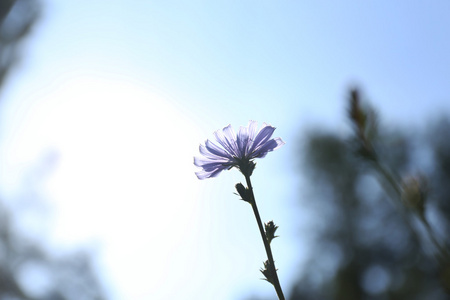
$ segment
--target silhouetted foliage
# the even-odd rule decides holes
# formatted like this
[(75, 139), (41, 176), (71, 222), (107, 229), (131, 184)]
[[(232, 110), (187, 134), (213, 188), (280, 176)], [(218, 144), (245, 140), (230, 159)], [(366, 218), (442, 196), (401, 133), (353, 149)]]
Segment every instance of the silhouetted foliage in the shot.
[(80, 251), (67, 255), (56, 256), (51, 254), (33, 240), (26, 237), (15, 229), (14, 222), (15, 214), (10, 213), (3, 205), (0, 209), (0, 299), (42, 300), (55, 299), (61, 300), (78, 299), (104, 299), (100, 285), (91, 266), (90, 258), (87, 252)]
[(36, 0), (2, 0), (0, 3), (0, 86), (2, 85), (4, 80), (19, 56), (19, 47), (20, 43), (30, 30), (37, 20), (40, 6)]
[[(78, 300), (83, 299), (87, 300), (104, 299), (103, 292), (92, 268), (90, 258), (87, 252), (78, 251), (69, 255), (65, 254), (57, 257), (53, 255), (42, 246), (19, 231), (15, 226), (17, 215), (0, 203), (0, 299), (5, 300)], [(31, 0), (1, 0), (0, 5), (0, 89), (8, 73), (18, 58), (19, 44), (31, 29), (37, 19), (39, 8), (38, 2)]]
[[(390, 176), (398, 183), (404, 178), (416, 176), (418, 171), (428, 180), (428, 196), (425, 204), (426, 214), (433, 222), (433, 228), (440, 236), (449, 231), (449, 200), (448, 186), (450, 142), (448, 138), (449, 123), (444, 120), (434, 125), (425, 135), (387, 131), (379, 128), (377, 124), (371, 126), (372, 137), (367, 141), (358, 134), (368, 128), (356, 128), (354, 137), (342, 137), (333, 133), (314, 132), (309, 135), (304, 158), (307, 167), (305, 171), (314, 183), (316, 198), (307, 200), (315, 203), (317, 217), (323, 219), (323, 228), (317, 227), (318, 241), (308, 266), (299, 281), (292, 289), (290, 299), (448, 299), (443, 287), (444, 273), (447, 265), (436, 258), (437, 253), (417, 215), (396, 199), (394, 188), (377, 169), (386, 166), (393, 171)], [(359, 127), (364, 118), (349, 109), (354, 126)], [(423, 168), (423, 159), (429, 159), (430, 168)], [(371, 121), (377, 122), (374, 116)]]
[(351, 135), (343, 136), (332, 131), (314, 130), (307, 135), (305, 146), (301, 152), (302, 159), (301, 170), (310, 181), (309, 199), (299, 199), (299, 209), (309, 209), (318, 219), (310, 228), (316, 238), (307, 266), (301, 272), (295, 285), (290, 288), (289, 299), (294, 300), (430, 299), (450, 299), (446, 291), (450, 285), (450, 272), (448, 256), (448, 235), (450, 229), (450, 122), (445, 118), (435, 122), (422, 133), (403, 130), (388, 130), (380, 125), (373, 109), (362, 102), (358, 90), (350, 92), (349, 118), (354, 130)]

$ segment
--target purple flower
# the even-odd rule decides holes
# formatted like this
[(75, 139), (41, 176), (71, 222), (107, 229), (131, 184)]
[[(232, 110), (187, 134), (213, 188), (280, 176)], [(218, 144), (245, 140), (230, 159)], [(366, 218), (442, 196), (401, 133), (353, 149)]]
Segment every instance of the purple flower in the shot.
[(203, 169), (195, 174), (200, 179), (210, 178), (217, 176), (221, 171), (235, 167), (239, 168), (244, 175), (250, 176), (254, 168), (255, 164), (252, 160), (256, 158), (261, 158), (265, 157), (267, 153), (276, 149), (285, 144), (281, 138), (270, 139), (275, 129), (276, 128), (264, 123), (261, 129), (257, 132), (257, 121), (250, 121), (248, 127), (240, 127), (238, 134), (236, 135), (230, 124), (222, 129), (224, 130), (219, 130), (214, 133), (216, 139), (220, 146), (217, 145), (209, 140), (206, 140), (205, 145), (200, 145), (199, 149), (204, 158), (194, 157), (194, 165)]

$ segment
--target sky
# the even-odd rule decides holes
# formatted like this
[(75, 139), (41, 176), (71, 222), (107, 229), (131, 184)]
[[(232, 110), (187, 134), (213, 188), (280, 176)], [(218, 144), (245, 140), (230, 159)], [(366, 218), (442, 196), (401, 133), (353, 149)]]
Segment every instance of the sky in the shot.
[(111, 299), (242, 299), (250, 295), (275, 296), (273, 288), (261, 279), (259, 269), (265, 259), (264, 249), (250, 207), (233, 194), (235, 184), (244, 180), (237, 170), (226, 171), (217, 178), (201, 181), (196, 178), (193, 163), (200, 143), (213, 138), (213, 132), (231, 123), (236, 129), (252, 120), (273, 125), (286, 144), (257, 163), (253, 184), (263, 221), (274, 220), (279, 226), (279, 237), (272, 244), (281, 282), (286, 294), (310, 252), (308, 219), (316, 217), (298, 207), (298, 199), (307, 195), (307, 174), (299, 172), (301, 142), (307, 130), (319, 125), (344, 134), (348, 129), (345, 104), (349, 87), (358, 85), (380, 114), (384, 124), (421, 127), (437, 116), (450, 112), (450, 26), (448, 1), (350, 1), (309, 3), (298, 1), (136, 1), (59, 1), (43, 0), (41, 18), (22, 48), (22, 60), (7, 81), (2, 94), (0, 130), (0, 192), (12, 207), (16, 205), (27, 179), (43, 161), (52, 158), (52, 168), (42, 176), (37, 187), (40, 200), (49, 208), (48, 217), (24, 220), (23, 227), (30, 235), (39, 235), (49, 248), (58, 253), (78, 247), (91, 248), (96, 266)]

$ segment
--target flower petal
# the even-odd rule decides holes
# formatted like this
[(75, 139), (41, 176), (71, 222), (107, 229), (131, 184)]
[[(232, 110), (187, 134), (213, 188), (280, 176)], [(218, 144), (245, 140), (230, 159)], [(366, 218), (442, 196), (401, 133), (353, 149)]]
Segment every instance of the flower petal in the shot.
[(209, 172), (203, 171), (195, 172), (196, 175), (198, 179), (202, 180), (205, 179), (215, 177), (220, 174), (223, 170), (224, 169), (216, 169), (216, 170)]
[(227, 158), (231, 158), (231, 155), (218, 146), (212, 142), (208, 140), (205, 142), (205, 146), (208, 151), (213, 154), (217, 156)]
[(233, 153), (238, 157), (240, 153), (238, 145), (236, 139), (236, 135), (231, 125), (229, 125), (223, 129), (223, 132), (225, 136), (229, 146), (233, 149)]
[(199, 172), (195, 172), (196, 175), (198, 179), (203, 180), (210, 177), (209, 175), (210, 173), (202, 171), (197, 171)]
[(224, 160), (226, 159), (220, 160), (214, 160), (204, 159), (196, 157), (194, 157), (194, 164), (195, 166), (200, 167), (207, 171), (222, 167), (227, 169), (230, 164), (229, 160)]
[(249, 140), (246, 147), (245, 151), (245, 155), (247, 156), (252, 153), (251, 152), (252, 146), (254, 142), (255, 137), (257, 133), (257, 123), (258, 122), (250, 120), (248, 126), (248, 130)]
[(248, 148), (249, 142), (249, 136), (247, 127), (243, 127), (241, 126), (238, 133), (237, 138), (237, 144), (239, 151), (239, 156), (242, 157), (246, 156)]
[(252, 146), (250, 150), (250, 153), (254, 152), (256, 150), (260, 147), (266, 142), (270, 139), (275, 129), (275, 127), (268, 125), (264, 123), (264, 125), (258, 133), (253, 142)]
[(272, 151), (277, 149), (284, 145), (286, 143), (279, 137), (273, 139), (277, 142), (277, 147), (273, 148)]
[(257, 123), (258, 122), (250, 120), (252, 121), (249, 121), (248, 128), (248, 132), (251, 139), (254, 139), (255, 136), (257, 131)]
[(222, 158), (209, 151), (205, 146), (201, 145), (199, 147), (199, 152), (204, 156), (209, 159), (215, 159)]
[(285, 144), (284, 141), (283, 142), (281, 138), (277, 138), (267, 141), (266, 143), (256, 150), (254, 152), (251, 157), (252, 158), (261, 158), (265, 157), (267, 153), (279, 148), (280, 147)]
[[(231, 128), (232, 134), (231, 132), (231, 137), (229, 138), (233, 139), (232, 130), (231, 125), (226, 126), (222, 131), (218, 130), (214, 133), (216, 139), (228, 153), (232, 156), (238, 156), (238, 154), (235, 150), (235, 148), (232, 144), (228, 139), (230, 134), (230, 132), (229, 128)], [(227, 131), (227, 135), (223, 134)]]

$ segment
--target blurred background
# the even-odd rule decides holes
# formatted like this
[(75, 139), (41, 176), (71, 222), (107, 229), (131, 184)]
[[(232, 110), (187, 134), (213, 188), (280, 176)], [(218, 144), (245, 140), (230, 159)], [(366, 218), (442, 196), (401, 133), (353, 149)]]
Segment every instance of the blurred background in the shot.
[[(444, 239), (449, 233), (450, 125), (448, 117), (450, 110), (450, 3), (446, 1), (351, 1), (302, 3), (297, 1), (101, 1), (4, 0), (0, 1), (0, 299), (274, 299), (275, 292), (258, 271), (266, 257), (251, 208), (234, 194), (234, 185), (244, 180), (237, 170), (228, 171), (213, 179), (197, 180), (193, 163), (200, 143), (213, 138), (213, 132), (231, 123), (235, 129), (251, 120), (270, 123), (287, 144), (258, 162), (252, 181), (263, 221), (273, 220), (279, 227), (272, 247), (283, 289), (288, 299), (448, 299), (442, 287), (442, 270), (433, 258), (433, 248), (426, 234), (415, 236), (391, 203), (375, 175), (349, 151), (348, 142), (352, 133), (347, 116), (349, 89), (357, 85), (378, 113), (380, 154), (402, 177), (419, 172), (428, 178), (430, 189), (426, 212), (437, 238)], [(425, 230), (413, 221), (419, 233)]]

